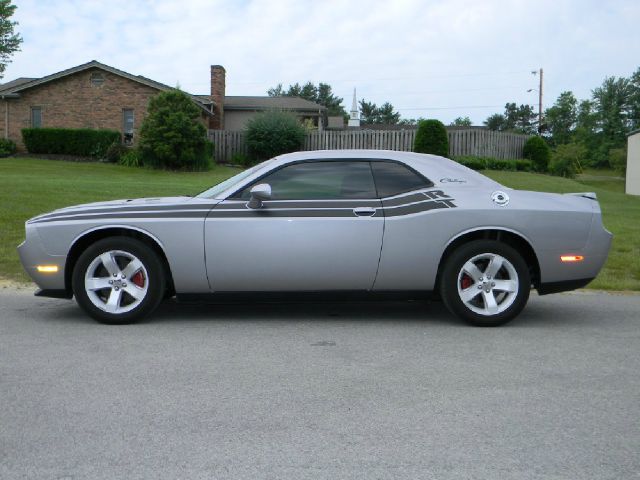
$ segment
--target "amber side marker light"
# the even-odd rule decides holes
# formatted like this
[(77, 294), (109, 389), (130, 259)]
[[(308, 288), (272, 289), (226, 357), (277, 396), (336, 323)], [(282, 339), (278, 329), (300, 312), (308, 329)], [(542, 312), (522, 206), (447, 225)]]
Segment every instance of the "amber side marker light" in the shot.
[(60, 268), (56, 265), (39, 265), (36, 267), (38, 272), (43, 273), (57, 273), (59, 269)]
[(584, 256), (580, 255), (562, 255), (560, 258), (562, 262), (566, 263), (579, 262), (583, 261), (584, 260)]

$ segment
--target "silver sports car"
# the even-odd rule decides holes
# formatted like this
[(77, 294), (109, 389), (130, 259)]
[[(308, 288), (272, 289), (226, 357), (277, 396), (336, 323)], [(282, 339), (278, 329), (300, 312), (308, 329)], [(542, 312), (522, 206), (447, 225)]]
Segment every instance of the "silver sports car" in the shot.
[(79, 305), (96, 320), (109, 323), (128, 323), (153, 312), (164, 297), (177, 296), (178, 300), (229, 294), (358, 293), (373, 297), (386, 294), (420, 296), (431, 293), (439, 296), (453, 313), (475, 325), (496, 326), (513, 318), (525, 307), (532, 285), (541, 295), (583, 287), (598, 274), (608, 255), (612, 236), (603, 226), (600, 208), (594, 193), (552, 194), (509, 189), (474, 171), (442, 157), (404, 152), (363, 150), (305, 151), (279, 156), (248, 169), (194, 197), (130, 199), (89, 204), (60, 209), (26, 221), (26, 240), (18, 247), (23, 266), (40, 288), (36, 295), (70, 298), (74, 295)]

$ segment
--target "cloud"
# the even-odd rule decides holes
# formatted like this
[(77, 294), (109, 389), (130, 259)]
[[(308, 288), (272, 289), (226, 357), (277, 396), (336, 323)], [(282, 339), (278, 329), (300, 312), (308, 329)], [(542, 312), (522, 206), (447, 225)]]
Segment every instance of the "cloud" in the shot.
[(589, 0), (490, 1), (450, 0), (350, 1), (250, 0), (235, 2), (196, 0), (181, 2), (166, 0), (55, 1), (24, 0), (17, 2), (16, 19), (25, 42), (5, 72), (6, 81), (19, 76), (42, 76), (95, 59), (137, 75), (143, 75), (194, 93), (209, 93), (209, 64), (223, 64), (227, 70), (227, 94), (263, 95), (270, 86), (311, 80), (328, 82), (348, 106), (355, 86), (359, 96), (379, 104), (389, 100), (406, 117), (435, 117), (447, 122), (457, 116), (469, 115), (477, 124), (509, 102), (537, 104), (537, 94), (525, 91), (538, 85), (530, 70), (545, 67), (545, 103), (549, 106), (562, 90), (572, 90), (583, 99), (609, 75), (628, 76), (639, 66), (633, 52), (640, 43), (640, 30), (634, 26), (640, 15), (640, 4), (634, 0), (603, 3)]

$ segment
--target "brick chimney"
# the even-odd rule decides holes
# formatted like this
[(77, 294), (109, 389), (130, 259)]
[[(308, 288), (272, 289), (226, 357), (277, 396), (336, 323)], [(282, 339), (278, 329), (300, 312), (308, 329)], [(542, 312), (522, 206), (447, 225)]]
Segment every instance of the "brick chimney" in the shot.
[(213, 110), (215, 115), (210, 120), (209, 129), (224, 129), (224, 104), (225, 90), (226, 72), (223, 66), (217, 65), (211, 65), (211, 98), (215, 105)]

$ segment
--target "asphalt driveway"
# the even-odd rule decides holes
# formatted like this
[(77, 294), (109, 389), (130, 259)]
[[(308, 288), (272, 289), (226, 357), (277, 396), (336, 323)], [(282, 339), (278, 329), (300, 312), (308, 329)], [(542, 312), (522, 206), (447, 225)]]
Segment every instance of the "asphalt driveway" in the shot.
[(621, 479), (640, 478), (640, 296), (585, 293), (533, 297), (524, 313), (514, 323), (498, 329), (479, 329), (461, 324), (438, 303), (330, 303), (186, 306), (166, 303), (148, 323), (117, 327), (95, 324), (70, 301), (34, 298), (29, 290), (1, 289), (0, 302), (0, 478), (5, 479), (357, 479)]

